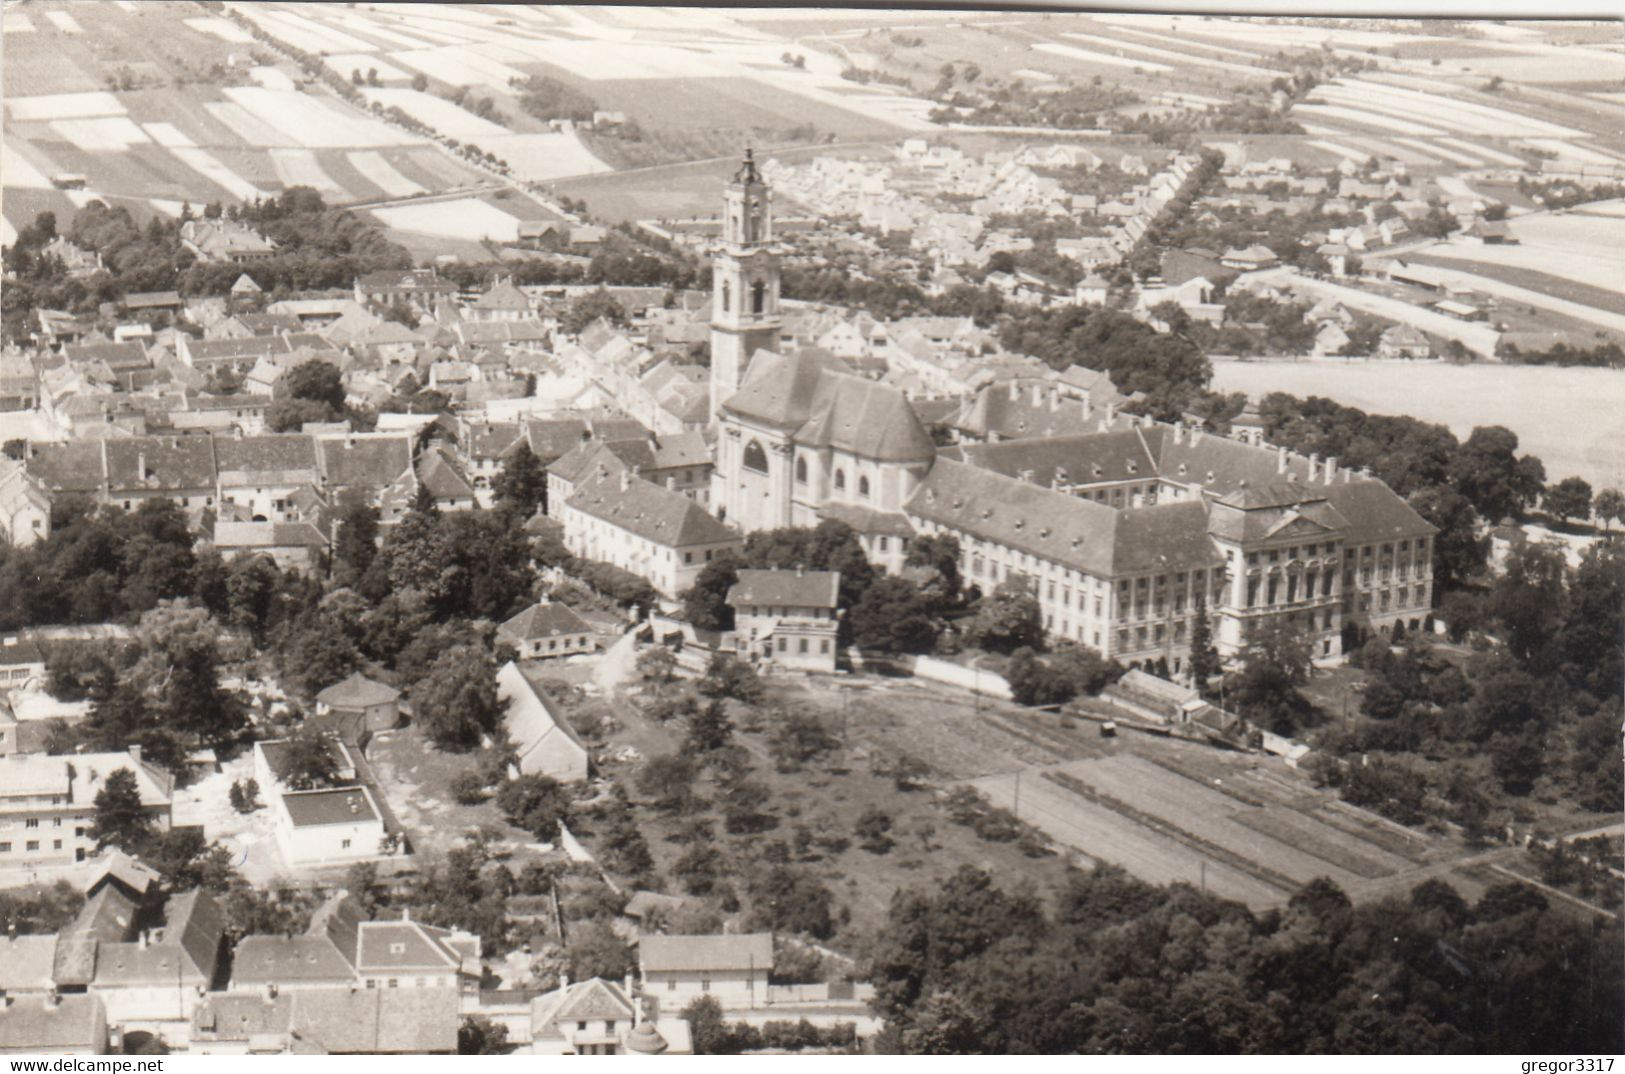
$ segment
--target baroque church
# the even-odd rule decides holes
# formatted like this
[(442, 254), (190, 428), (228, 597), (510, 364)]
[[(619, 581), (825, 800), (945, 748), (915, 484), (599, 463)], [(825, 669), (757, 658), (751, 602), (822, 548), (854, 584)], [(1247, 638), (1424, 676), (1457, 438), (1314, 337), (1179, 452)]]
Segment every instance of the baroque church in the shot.
[(771, 194), (748, 151), (744, 163), (727, 187), (721, 242), (714, 261), (711, 345), (711, 389), (717, 433), (712, 505), (718, 517), (744, 531), (791, 526), (813, 526), (830, 517), (848, 523), (857, 532), (872, 561), (891, 570), (900, 567), (911, 532), (902, 509), (933, 464), (937, 449), (901, 390), (859, 377), (836, 356), (810, 347), (788, 355), (779, 353), (780, 283), (772, 229)]

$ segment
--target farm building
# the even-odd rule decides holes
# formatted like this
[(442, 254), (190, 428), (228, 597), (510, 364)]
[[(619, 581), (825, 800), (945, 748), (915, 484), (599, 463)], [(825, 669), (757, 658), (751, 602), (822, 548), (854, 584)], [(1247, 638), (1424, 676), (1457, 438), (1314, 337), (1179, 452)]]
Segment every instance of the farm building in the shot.
[(1414, 327), (1404, 324), (1396, 324), (1385, 330), (1380, 338), (1377, 351), (1378, 357), (1391, 358), (1424, 359), (1432, 356), (1432, 347), (1426, 336)]
[(544, 775), (563, 782), (585, 780), (588, 774), (588, 750), (559, 706), (537, 687), (510, 661), (499, 670), (497, 676), (498, 695), (506, 705), (505, 720), (509, 738), (513, 741), (520, 773), (527, 775)]
[(639, 967), (644, 994), (656, 997), (664, 1009), (679, 1009), (701, 996), (711, 995), (725, 1010), (744, 1010), (766, 1006), (769, 975), (773, 960), (773, 933), (713, 935), (642, 935), (639, 940)]
[(503, 623), (497, 630), (497, 637), (514, 645), (523, 659), (543, 659), (595, 651), (596, 645), (592, 627), (567, 605), (546, 602), (533, 604)]

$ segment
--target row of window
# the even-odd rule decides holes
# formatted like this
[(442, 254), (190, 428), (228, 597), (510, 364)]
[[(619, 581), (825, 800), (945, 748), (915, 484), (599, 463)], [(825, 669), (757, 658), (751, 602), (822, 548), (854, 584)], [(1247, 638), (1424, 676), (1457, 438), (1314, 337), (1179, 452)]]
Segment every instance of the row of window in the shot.
[[(783, 654), (789, 652), (788, 645), (789, 639), (780, 635), (776, 639), (776, 652)], [(808, 655), (810, 651), (809, 645), (810, 639), (805, 637), (797, 638), (798, 644), (798, 654)], [(829, 638), (820, 638), (819, 643), (819, 654), (828, 655), (831, 651), (831, 643)]]
[[(41, 848), (41, 840), (27, 840), (25, 844), (25, 852), (38, 852)], [(12, 853), (13, 845), (10, 841), (0, 841), (0, 854)], [(52, 840), (52, 849), (59, 851), (63, 849), (63, 843), (61, 839)]]

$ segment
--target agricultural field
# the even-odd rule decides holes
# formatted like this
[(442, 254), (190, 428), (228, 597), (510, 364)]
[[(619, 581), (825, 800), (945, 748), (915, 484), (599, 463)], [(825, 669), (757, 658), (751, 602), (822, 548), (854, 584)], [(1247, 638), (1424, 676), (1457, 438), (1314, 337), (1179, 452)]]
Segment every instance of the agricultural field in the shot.
[(1625, 387), (1625, 373), (1606, 369), (1346, 360), (1329, 360), (1214, 362), (1213, 389), (1263, 394), (1276, 390), (1303, 397), (1316, 394), (1376, 413), (1407, 415), (1447, 425), (1458, 437), (1466, 437), (1476, 425), (1501, 424), (1519, 435), (1521, 448), (1542, 458), (1550, 481), (1575, 474), (1598, 487), (1625, 487), (1625, 409), (1618, 404)]

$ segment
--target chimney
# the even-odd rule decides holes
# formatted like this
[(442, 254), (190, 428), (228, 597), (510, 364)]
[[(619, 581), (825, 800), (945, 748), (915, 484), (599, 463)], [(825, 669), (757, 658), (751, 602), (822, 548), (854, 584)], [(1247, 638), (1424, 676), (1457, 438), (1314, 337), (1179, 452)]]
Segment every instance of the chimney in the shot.
[(144, 929), (139, 931), (137, 939), (139, 950), (146, 950), (149, 945), (150, 930)]
[(1174, 441), (1175, 444), (1184, 444), (1186, 427), (1183, 420), (1177, 420), (1173, 423)]
[(623, 983), (623, 989), (628, 999), (633, 1001), (635, 1016), (641, 1012), (641, 1004), (634, 999), (634, 986), (635, 978), (633, 973), (629, 972), (624, 976)]
[(1338, 458), (1335, 456), (1328, 456), (1325, 461), (1325, 480), (1329, 485), (1336, 475), (1338, 467)]
[(137, 480), (145, 482), (148, 475), (145, 456), (144, 449), (138, 450), (137, 465)]
[(1318, 476), (1319, 466), (1319, 457), (1318, 453), (1311, 453), (1309, 456), (1309, 468), (1308, 477), (1310, 481), (1316, 480)]
[(1105, 405), (1106, 415), (1105, 420), (1108, 425), (1114, 424), (1116, 419), (1117, 411), (1117, 406), (1115, 402), (1110, 402)]
[(623, 469), (620, 473), (620, 488), (623, 492), (629, 489), (633, 474), (633, 470)]
[(1009, 397), (1011, 401), (1016, 401), (1019, 399), (1020, 391), (1019, 383), (1013, 379), (1009, 384)]
[(558, 987), (561, 991), (566, 990), (570, 987), (570, 977), (568, 971), (561, 971), (558, 975)]
[(277, 998), (278, 990), (276, 983), (267, 983), (262, 990), (263, 999), (268, 1003), (272, 1002)]
[(60, 1007), (61, 1001), (61, 994), (54, 988), (44, 997), (43, 1004), (45, 1009), (54, 1011)]
[(805, 577), (805, 568), (803, 564), (798, 563), (796, 567), (796, 574), (798, 578)]
[(1278, 459), (1277, 460), (1277, 473), (1282, 474), (1286, 473), (1288, 466), (1288, 452), (1285, 446), (1277, 448)]
[(1204, 433), (1204, 428), (1202, 424), (1198, 423), (1191, 426), (1189, 430), (1189, 442), (1191, 446), (1195, 446), (1200, 440)]
[(142, 760), (143, 747), (139, 744), (133, 744), (128, 746), (128, 752), (132, 759), (138, 762)]

